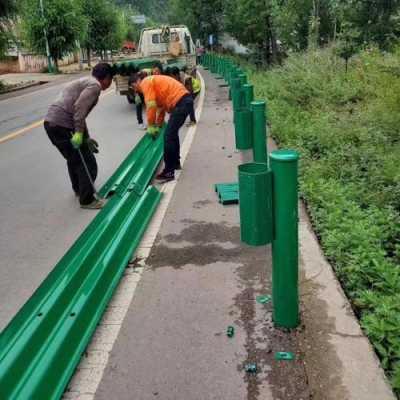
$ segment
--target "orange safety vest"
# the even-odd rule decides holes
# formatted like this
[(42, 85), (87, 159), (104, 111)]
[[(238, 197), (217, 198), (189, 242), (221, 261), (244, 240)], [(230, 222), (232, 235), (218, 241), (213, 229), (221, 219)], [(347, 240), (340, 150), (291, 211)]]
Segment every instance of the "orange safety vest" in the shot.
[(143, 79), (139, 86), (144, 96), (146, 106), (148, 127), (155, 124), (161, 126), (164, 121), (165, 116), (165, 112), (171, 112), (182, 97), (189, 93), (183, 84), (182, 84), (173, 78), (163, 75), (153, 75)]

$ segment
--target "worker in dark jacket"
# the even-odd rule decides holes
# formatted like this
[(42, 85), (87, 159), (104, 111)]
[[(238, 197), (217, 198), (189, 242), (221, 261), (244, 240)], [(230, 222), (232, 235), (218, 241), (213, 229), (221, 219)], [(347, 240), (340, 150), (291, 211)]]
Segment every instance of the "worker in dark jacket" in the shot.
[[(101, 208), (105, 203), (101, 200), (95, 199), (93, 183), (97, 176), (97, 164), (93, 153), (98, 153), (98, 143), (90, 137), (86, 123), (86, 118), (98, 101), (101, 91), (106, 89), (111, 85), (113, 74), (111, 66), (105, 63), (100, 63), (93, 68), (92, 77), (86, 77), (72, 82), (64, 88), (55, 102), (50, 105), (45, 119), (44, 126), (49, 138), (54, 146), (58, 149), (67, 162), (67, 166), (73, 189), (79, 199), (82, 208), (95, 209)], [(91, 177), (89, 177), (81, 158), (82, 154)]]

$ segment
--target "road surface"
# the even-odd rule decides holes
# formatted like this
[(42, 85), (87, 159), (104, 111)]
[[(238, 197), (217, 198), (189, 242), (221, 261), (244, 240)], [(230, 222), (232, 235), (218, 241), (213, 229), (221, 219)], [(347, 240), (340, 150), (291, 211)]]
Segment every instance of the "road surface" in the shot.
[[(66, 83), (64, 81), (50, 86), (44, 85), (37, 90), (14, 97), (0, 100), (0, 170), (1, 182), (0, 205), (0, 305), (0, 332), (39, 285), (95, 215), (96, 211), (80, 209), (79, 204), (70, 186), (65, 161), (54, 146), (50, 142), (44, 131), (41, 121), (45, 116), (48, 106)], [(99, 141), (100, 152), (97, 158), (99, 166), (98, 187), (106, 180), (142, 136), (143, 132), (138, 129), (133, 105), (128, 104), (125, 98), (118, 96), (112, 87), (108, 92), (103, 92), (98, 104), (93, 110), (88, 119), (89, 132)]]

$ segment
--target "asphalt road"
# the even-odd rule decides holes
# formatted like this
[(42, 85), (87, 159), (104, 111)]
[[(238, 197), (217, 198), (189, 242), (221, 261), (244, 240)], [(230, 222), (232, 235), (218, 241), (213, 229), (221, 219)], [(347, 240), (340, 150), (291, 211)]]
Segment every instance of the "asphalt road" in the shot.
[[(4, 328), (19, 309), (31, 295), (95, 215), (96, 211), (80, 209), (69, 182), (65, 161), (54, 146), (50, 142), (41, 125), (26, 130), (23, 134), (2, 142), (2, 138), (42, 120), (49, 105), (65, 84), (65, 81), (15, 97), (0, 100), (0, 175), (1, 179), (0, 204), (0, 331)], [(97, 158), (99, 167), (99, 175), (96, 183), (98, 187), (108, 178), (144, 133), (138, 129), (133, 106), (129, 105), (124, 97), (117, 95), (113, 89), (103, 93), (98, 104), (88, 118), (88, 124), (91, 135), (99, 141), (100, 153)]]

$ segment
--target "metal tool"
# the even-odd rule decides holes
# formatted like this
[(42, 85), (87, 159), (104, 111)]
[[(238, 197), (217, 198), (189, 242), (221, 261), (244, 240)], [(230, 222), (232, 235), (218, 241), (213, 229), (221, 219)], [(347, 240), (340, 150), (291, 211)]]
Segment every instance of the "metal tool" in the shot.
[(97, 200), (103, 200), (103, 199), (98, 193), (95, 187), (94, 182), (92, 178), (88, 168), (81, 151), (80, 148), (75, 149), (78, 151), (79, 155), (84, 166), (84, 168), (86, 172), (94, 192), (94, 196), (96, 199)]

